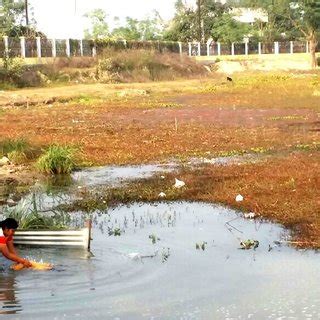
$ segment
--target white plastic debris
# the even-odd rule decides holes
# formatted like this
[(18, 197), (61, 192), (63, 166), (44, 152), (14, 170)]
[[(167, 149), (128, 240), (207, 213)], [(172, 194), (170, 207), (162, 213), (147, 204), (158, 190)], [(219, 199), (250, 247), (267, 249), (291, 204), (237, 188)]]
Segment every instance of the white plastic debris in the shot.
[(165, 198), (166, 196), (167, 195), (163, 192), (160, 192), (158, 196), (160, 198)]
[(128, 256), (130, 259), (135, 260), (141, 259), (141, 254), (136, 252), (132, 252), (134, 253), (129, 253)]
[(242, 202), (244, 199), (242, 195), (238, 194), (235, 199), (237, 203), (238, 202)]
[(160, 176), (161, 179), (165, 179), (165, 176), (161, 175), (163, 176)]
[(7, 205), (10, 206), (15, 206), (17, 203), (12, 199), (8, 199), (7, 201)]
[(244, 214), (244, 218), (248, 219), (252, 219), (255, 218), (256, 214), (253, 212), (249, 212), (251, 213), (246, 213)]
[(5, 156), (1, 158), (0, 161), (0, 166), (1, 166), (5, 165), (10, 164), (10, 160)]
[(177, 179), (175, 177), (175, 183), (174, 187), (176, 188), (180, 188), (184, 186), (185, 186), (185, 182)]

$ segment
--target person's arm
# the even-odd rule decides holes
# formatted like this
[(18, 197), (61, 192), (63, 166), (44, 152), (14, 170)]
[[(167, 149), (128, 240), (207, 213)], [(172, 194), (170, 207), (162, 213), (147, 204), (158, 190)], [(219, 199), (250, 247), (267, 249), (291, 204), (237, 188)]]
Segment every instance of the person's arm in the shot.
[(15, 249), (13, 241), (8, 241), (7, 243), (7, 247), (10, 253), (14, 254), (14, 255), (18, 256), (18, 255)]
[(4, 256), (8, 259), (15, 262), (23, 264), (26, 267), (31, 267), (31, 262), (26, 259), (24, 259), (13, 253), (9, 251), (8, 246), (4, 244), (0, 244), (0, 250), (3, 255)]

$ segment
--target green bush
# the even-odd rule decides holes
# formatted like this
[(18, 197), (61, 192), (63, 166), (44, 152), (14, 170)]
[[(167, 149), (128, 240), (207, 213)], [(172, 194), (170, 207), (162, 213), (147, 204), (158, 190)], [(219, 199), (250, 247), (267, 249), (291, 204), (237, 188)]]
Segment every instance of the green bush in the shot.
[(0, 142), (0, 157), (6, 155), (9, 159), (11, 161), (15, 164), (21, 164), (36, 158), (40, 152), (40, 148), (30, 145), (30, 143), (23, 138), (11, 139), (8, 138), (1, 141)]
[(51, 174), (67, 174), (71, 173), (76, 166), (76, 162), (77, 152), (76, 148), (68, 146), (51, 145), (48, 149), (37, 161), (37, 167), (42, 173)]
[(25, 153), (26, 150), (30, 148), (29, 144), (28, 143), (25, 139), (21, 138), (17, 138), (19, 139), (7, 139), (0, 141), (0, 156), (6, 155), (13, 152), (21, 152)]
[(8, 155), (7, 155), (9, 159), (13, 164), (17, 165), (25, 163), (28, 160), (26, 155), (23, 151), (18, 151), (16, 150), (9, 152)]
[(17, 81), (18, 81), (22, 74), (24, 70), (23, 67), (24, 64), (22, 59), (20, 58), (14, 58), (12, 57), (8, 54), (4, 54), (3, 59), (3, 69), (1, 73), (1, 76), (2, 80), (15, 83)]

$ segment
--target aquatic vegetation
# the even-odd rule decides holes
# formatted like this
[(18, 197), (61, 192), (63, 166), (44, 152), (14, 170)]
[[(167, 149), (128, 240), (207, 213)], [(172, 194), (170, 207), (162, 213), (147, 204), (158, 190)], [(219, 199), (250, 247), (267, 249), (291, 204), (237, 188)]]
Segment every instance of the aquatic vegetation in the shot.
[(207, 242), (203, 241), (199, 243), (196, 243), (196, 249), (198, 250), (202, 249), (204, 251), (206, 248)]
[(253, 249), (251, 248), (256, 249), (259, 245), (259, 241), (255, 240), (253, 240), (247, 239), (249, 240), (241, 241), (240, 244), (240, 249), (246, 250)]
[(167, 261), (170, 256), (170, 248), (163, 248), (161, 252), (161, 256), (162, 260), (163, 263)]
[(125, 231), (123, 231), (119, 228), (118, 227), (114, 228), (108, 227), (108, 235), (111, 236), (121, 236), (121, 234)]
[(77, 151), (78, 151), (75, 147), (67, 146), (52, 145), (48, 149), (37, 161), (37, 168), (42, 172), (48, 174), (69, 174), (76, 168), (77, 158)]
[(160, 241), (160, 237), (159, 239), (155, 234), (151, 234), (150, 236), (149, 234), (149, 239), (151, 239), (152, 243), (153, 244), (154, 244), (158, 241)]
[(53, 210), (42, 212), (39, 206), (39, 200), (34, 193), (31, 200), (22, 200), (19, 204), (14, 207), (8, 208), (10, 207), (5, 208), (2, 213), (5, 218), (13, 218), (18, 221), (20, 230), (55, 230), (66, 229), (70, 223), (71, 219), (69, 215), (61, 211)]

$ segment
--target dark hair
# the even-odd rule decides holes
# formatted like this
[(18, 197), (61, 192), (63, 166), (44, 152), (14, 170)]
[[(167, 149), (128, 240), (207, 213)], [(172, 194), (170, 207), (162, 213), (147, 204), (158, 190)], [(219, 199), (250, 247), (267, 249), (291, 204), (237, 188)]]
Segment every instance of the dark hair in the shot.
[(6, 219), (0, 222), (0, 228), (1, 226), (2, 230), (7, 229), (17, 229), (18, 227), (18, 223), (15, 219), (11, 218), (6, 218)]

